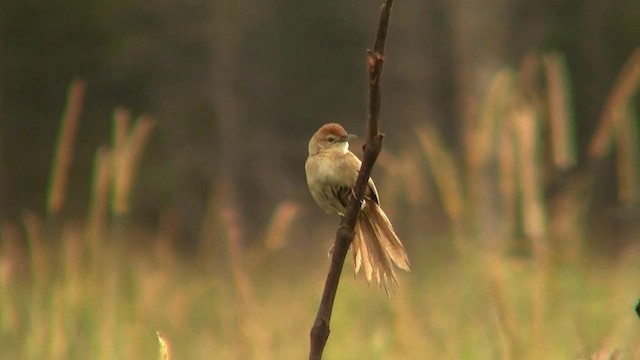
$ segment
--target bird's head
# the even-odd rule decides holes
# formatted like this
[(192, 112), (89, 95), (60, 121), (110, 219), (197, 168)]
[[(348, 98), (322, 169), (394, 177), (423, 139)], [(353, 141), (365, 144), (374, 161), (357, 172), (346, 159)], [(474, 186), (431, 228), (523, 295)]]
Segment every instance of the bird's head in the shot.
[(342, 126), (336, 123), (329, 123), (322, 126), (312, 137), (309, 142), (309, 155), (314, 155), (321, 152), (328, 151), (335, 151), (345, 154), (348, 150), (349, 146), (348, 141), (356, 137), (354, 134), (348, 134)]

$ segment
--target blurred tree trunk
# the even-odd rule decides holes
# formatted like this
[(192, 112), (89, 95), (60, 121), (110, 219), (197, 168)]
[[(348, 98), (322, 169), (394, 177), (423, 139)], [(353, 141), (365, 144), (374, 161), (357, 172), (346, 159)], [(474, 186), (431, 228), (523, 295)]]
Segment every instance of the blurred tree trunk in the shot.
[[(420, 1), (401, 3), (394, 10), (396, 18), (390, 34), (389, 52), (387, 56), (392, 58), (387, 66), (388, 77), (392, 82), (387, 86), (393, 89), (384, 94), (388, 98), (389, 108), (397, 108), (401, 112), (392, 114), (396, 118), (409, 121), (409, 130), (416, 125), (427, 123), (432, 124), (446, 132), (450, 132), (452, 124), (446, 124), (446, 120), (450, 118), (451, 98), (452, 94), (449, 74), (450, 52), (448, 42), (442, 31), (442, 12), (437, 2)], [(424, 36), (415, 36), (415, 34), (424, 34)]]
[[(212, 20), (213, 26), (209, 46), (212, 60), (210, 81), (211, 87), (211, 100), (213, 104), (215, 113), (214, 124), (215, 131), (213, 142), (215, 146), (215, 156), (212, 163), (215, 168), (215, 183), (211, 194), (210, 203), (223, 211), (233, 212), (242, 224), (238, 191), (239, 171), (243, 165), (245, 144), (251, 146), (251, 139), (239, 134), (245, 134), (243, 122), (245, 105), (242, 98), (241, 89), (241, 76), (243, 68), (242, 49), (244, 45), (243, 23), (247, 19), (241, 15), (241, 6), (232, 0), (223, 0), (214, 2)], [(212, 221), (211, 218), (204, 221)]]
[[(488, 139), (476, 139), (479, 127), (478, 123), (480, 108), (495, 74), (504, 63), (506, 48), (505, 42), (508, 30), (505, 25), (508, 21), (505, 0), (489, 0), (485, 1), (465, 0), (453, 0), (450, 4), (454, 66), (457, 100), (457, 117), (461, 123), (461, 133), (467, 169), (466, 179), (472, 213), (468, 217), (471, 227), (481, 240), (491, 240), (499, 235), (499, 222), (501, 218), (498, 183), (494, 164), (491, 156), (478, 157), (477, 141), (493, 141)], [(495, 131), (490, 134), (495, 137)]]

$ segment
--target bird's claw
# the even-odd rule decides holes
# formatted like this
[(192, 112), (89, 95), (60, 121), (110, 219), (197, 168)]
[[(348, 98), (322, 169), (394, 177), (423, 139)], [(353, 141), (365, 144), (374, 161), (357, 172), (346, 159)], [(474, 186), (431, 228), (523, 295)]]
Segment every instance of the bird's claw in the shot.
[[(359, 201), (360, 203), (360, 210), (363, 210), (365, 206), (365, 201), (364, 199)], [(349, 195), (353, 198), (357, 199), (354, 189), (351, 189), (351, 194)]]

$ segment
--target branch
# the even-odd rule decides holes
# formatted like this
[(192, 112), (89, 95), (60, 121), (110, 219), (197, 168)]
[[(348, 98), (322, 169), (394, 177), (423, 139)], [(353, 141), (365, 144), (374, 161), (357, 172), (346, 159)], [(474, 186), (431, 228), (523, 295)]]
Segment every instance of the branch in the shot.
[(381, 102), (380, 81), (384, 60), (384, 50), (392, 4), (394, 0), (382, 0), (378, 28), (373, 50), (367, 50), (367, 68), (369, 76), (369, 100), (367, 126), (367, 138), (363, 150), (363, 159), (354, 190), (355, 196), (350, 202), (348, 211), (337, 230), (333, 250), (330, 267), (328, 272), (322, 297), (316, 317), (310, 333), (310, 349), (309, 360), (320, 360), (330, 332), (329, 326), (334, 302), (341, 273), (348, 250), (353, 240), (355, 226), (370, 175), (374, 164), (382, 148), (383, 134), (378, 132), (378, 122)]

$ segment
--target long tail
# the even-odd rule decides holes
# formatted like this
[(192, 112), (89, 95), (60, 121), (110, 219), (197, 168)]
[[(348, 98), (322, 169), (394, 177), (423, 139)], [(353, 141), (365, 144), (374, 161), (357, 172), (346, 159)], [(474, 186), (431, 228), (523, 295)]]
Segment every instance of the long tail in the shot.
[(389, 220), (381, 208), (373, 202), (368, 202), (360, 212), (356, 226), (356, 232), (352, 246), (356, 274), (362, 267), (368, 282), (375, 278), (380, 287), (384, 287), (387, 294), (391, 296), (399, 284), (394, 269), (394, 265), (406, 271), (410, 270), (408, 257), (404, 247), (395, 233)]

